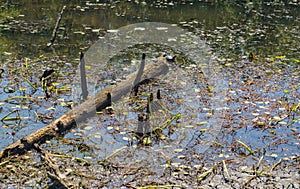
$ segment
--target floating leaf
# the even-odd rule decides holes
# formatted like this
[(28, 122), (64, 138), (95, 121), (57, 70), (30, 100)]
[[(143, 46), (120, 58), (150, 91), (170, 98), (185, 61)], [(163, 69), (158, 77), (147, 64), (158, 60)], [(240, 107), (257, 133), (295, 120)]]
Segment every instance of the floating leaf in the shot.
[(85, 69), (91, 69), (91, 66), (87, 65), (85, 65)]
[(287, 57), (284, 55), (280, 55), (282, 56), (276, 56), (275, 58), (279, 59), (283, 59)]
[(283, 119), (278, 116), (274, 116), (273, 118), (274, 120), (279, 122), (280, 121)]
[(92, 29), (93, 34), (94, 33), (97, 33), (101, 30), (99, 29)]
[(108, 126), (107, 129), (108, 130), (112, 130), (114, 128), (112, 126)]
[(174, 149), (174, 152), (178, 153), (183, 151), (183, 149)]
[(74, 34), (78, 34), (85, 35), (85, 32), (79, 31), (75, 31)]
[(279, 155), (273, 153), (269, 155), (270, 157), (277, 158), (278, 156)]
[(198, 122), (197, 125), (197, 126), (201, 126), (209, 123), (205, 121), (202, 122)]
[(97, 133), (93, 135), (93, 137), (98, 138), (102, 138), (102, 135), (99, 133)]
[(217, 60), (221, 62), (224, 62), (228, 59), (224, 58), (217, 58)]
[(191, 125), (187, 125), (183, 127), (187, 128), (193, 128), (195, 126)]
[(132, 140), (128, 137), (123, 137), (122, 139), (125, 141), (130, 141)]
[(214, 86), (208, 86), (208, 90), (209, 92), (213, 92), (214, 90)]
[(119, 32), (119, 30), (115, 30), (111, 29), (112, 30), (107, 30), (108, 33), (115, 33)]
[(167, 139), (167, 136), (165, 134), (161, 133), (159, 135), (159, 139), (163, 140)]
[(204, 132), (208, 130), (208, 128), (203, 128), (198, 131), (203, 132)]
[(287, 125), (287, 122), (281, 121), (277, 123), (279, 123), (279, 124), (283, 125)]
[(258, 121), (257, 124), (259, 126), (264, 126), (265, 124), (266, 123), (262, 121)]
[(158, 27), (155, 29), (160, 30), (168, 30), (168, 28), (166, 27)]
[(83, 129), (88, 130), (90, 130), (94, 128), (91, 126), (87, 126)]
[(147, 28), (141, 27), (138, 27), (133, 29), (136, 31), (143, 31)]

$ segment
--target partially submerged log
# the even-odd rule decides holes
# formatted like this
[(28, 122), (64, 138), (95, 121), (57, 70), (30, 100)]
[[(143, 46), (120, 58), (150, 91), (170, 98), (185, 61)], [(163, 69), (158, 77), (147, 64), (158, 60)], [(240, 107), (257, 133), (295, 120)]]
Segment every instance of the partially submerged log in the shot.
[[(111, 105), (111, 102), (116, 102), (126, 95), (130, 93), (133, 87), (134, 82), (137, 77), (136, 77), (139, 73), (135, 72), (126, 77), (128, 78), (122, 81), (116, 85), (109, 86), (99, 92), (94, 96), (88, 99), (84, 102), (63, 115), (59, 118), (55, 120), (47, 126), (38, 130), (35, 132), (27, 136), (22, 138), (4, 149), (0, 153), (0, 163), (5, 158), (18, 154), (23, 154), (27, 151), (33, 149), (35, 144), (42, 144), (47, 140), (51, 139), (55, 137), (61, 136), (71, 129), (76, 127), (76, 123), (83, 121), (90, 117), (94, 115), (96, 110), (99, 111)], [(162, 75), (164, 75), (168, 72), (169, 68), (165, 60), (160, 59), (156, 62), (153, 62), (146, 65), (143, 72), (145, 78), (158, 78)]]

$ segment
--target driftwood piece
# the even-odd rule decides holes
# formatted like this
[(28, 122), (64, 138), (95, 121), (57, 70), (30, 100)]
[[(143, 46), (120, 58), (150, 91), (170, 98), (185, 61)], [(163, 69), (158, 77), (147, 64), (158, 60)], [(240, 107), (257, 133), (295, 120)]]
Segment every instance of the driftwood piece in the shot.
[[(42, 128), (35, 132), (21, 139), (10, 145), (4, 149), (0, 153), (0, 163), (5, 158), (18, 154), (23, 154), (27, 151), (34, 148), (34, 144), (42, 144), (47, 140), (51, 139), (55, 137), (61, 136), (71, 129), (76, 127), (76, 123), (85, 120), (90, 117), (96, 114), (95, 110), (101, 110), (111, 105), (111, 102), (116, 102), (124, 96), (129, 94), (133, 87), (133, 83), (136, 77), (137, 71), (127, 76), (127, 79), (122, 81), (116, 85), (109, 86), (97, 93), (95, 96), (88, 99), (84, 102), (66, 113), (59, 118), (55, 120), (47, 126)], [(168, 72), (169, 68), (166, 61), (159, 60), (159, 61), (150, 63), (145, 66), (144, 73), (143, 77), (148, 78), (158, 78)]]

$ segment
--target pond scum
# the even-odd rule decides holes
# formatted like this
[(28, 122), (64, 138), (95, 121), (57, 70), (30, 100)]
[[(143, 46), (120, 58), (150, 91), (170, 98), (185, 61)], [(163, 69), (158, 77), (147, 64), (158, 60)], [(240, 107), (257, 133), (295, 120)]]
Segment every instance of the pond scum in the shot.
[[(202, 141), (203, 133), (208, 132), (207, 120), (216, 110), (208, 108), (209, 100), (214, 91), (213, 86), (208, 86), (200, 71), (187, 66), (186, 71), (196, 73), (195, 82), (194, 98), (198, 100), (201, 107), (199, 111), (204, 118), (192, 124), (182, 122), (184, 116), (175, 111), (182, 99), (167, 95), (166, 89), (173, 89), (166, 83), (152, 84), (151, 92), (146, 84), (138, 97), (128, 98), (113, 106), (113, 112), (104, 110), (79, 128), (56, 140), (47, 141), (22, 155), (3, 159), (0, 163), (0, 188), (134, 188), (143, 189), (166, 188), (247, 188), (300, 188), (300, 158), (299, 154), (300, 128), (300, 61), (295, 52), (291, 55), (279, 54), (271, 55), (261, 52), (246, 53), (240, 56), (230, 53), (232, 46), (228, 44), (232, 39), (231, 32), (242, 34), (249, 31), (240, 31), (235, 24), (232, 28), (224, 27), (206, 33), (201, 31), (197, 34), (205, 37), (215, 50), (219, 51), (221, 43), (230, 47), (219, 53), (214, 66), (221, 72), (227, 84), (224, 113), (221, 118), (221, 129), (211, 146), (203, 153), (197, 153), (197, 149)], [(64, 56), (48, 58), (43, 56), (36, 58), (11, 58), (1, 63), (0, 84), (0, 110), (1, 128), (0, 149), (44, 126), (70, 109), (72, 105), (71, 82), (72, 84), (76, 62), (71, 62)], [(139, 110), (146, 112), (152, 91), (156, 103), (158, 88), (163, 99), (173, 103), (166, 103), (152, 113), (164, 113), (166, 118), (156, 119), (161, 127), (149, 137), (143, 133), (142, 137), (135, 136), (136, 128), (124, 127), (118, 123), (122, 118), (132, 116), (127, 125), (139, 125), (136, 114)], [(197, 130), (186, 147), (169, 146), (170, 142), (176, 141), (176, 137), (180, 136), (178, 124), (185, 124), (185, 128)], [(39, 79), (48, 67), (56, 69), (44, 85)], [(105, 150), (99, 143), (114, 140), (119, 147), (109, 148), (112, 143), (108, 143)], [(194, 27), (195, 21), (181, 23), (183, 27)], [(262, 28), (256, 32), (260, 35), (268, 35)], [(299, 45), (295, 39), (292, 45)], [(256, 23), (250, 23), (249, 29)], [(143, 115), (143, 120), (148, 118)]]

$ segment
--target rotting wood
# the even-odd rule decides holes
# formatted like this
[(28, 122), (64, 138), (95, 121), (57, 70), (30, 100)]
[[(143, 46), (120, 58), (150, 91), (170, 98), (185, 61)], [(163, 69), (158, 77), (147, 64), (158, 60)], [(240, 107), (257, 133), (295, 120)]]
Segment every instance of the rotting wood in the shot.
[[(109, 86), (99, 92), (94, 96), (88, 99), (84, 102), (66, 113), (59, 118), (55, 120), (47, 126), (19, 140), (5, 148), (0, 152), (0, 162), (2, 162), (4, 158), (10, 157), (19, 154), (23, 154), (27, 151), (33, 148), (35, 144), (40, 144), (55, 137), (61, 136), (71, 129), (76, 127), (76, 123), (83, 121), (90, 117), (94, 115), (96, 110), (99, 111), (111, 105), (111, 102), (116, 102), (122, 98), (123, 96), (128, 95), (133, 87), (133, 83), (136, 77), (137, 72), (131, 73), (133, 74), (128, 75), (126, 80), (122, 81), (116, 85)], [(169, 69), (168, 64), (162, 60), (157, 60), (159, 61), (150, 63), (145, 66), (143, 78), (158, 78), (163, 75), (167, 73)]]

